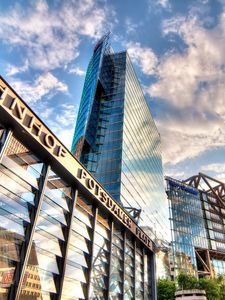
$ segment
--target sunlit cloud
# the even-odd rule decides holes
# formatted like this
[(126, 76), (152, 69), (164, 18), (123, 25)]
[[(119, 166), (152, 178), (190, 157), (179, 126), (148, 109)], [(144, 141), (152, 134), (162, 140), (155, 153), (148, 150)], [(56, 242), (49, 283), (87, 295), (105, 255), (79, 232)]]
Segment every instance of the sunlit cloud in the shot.
[(28, 7), (22, 7), (18, 4), (12, 7), (10, 11), (0, 13), (0, 37), (3, 42), (19, 49), (23, 52), (30, 67), (43, 70), (48, 71), (61, 66), (73, 60), (79, 56), (79, 47), (82, 36), (87, 36), (95, 39), (100, 37), (106, 31), (105, 22), (106, 18), (110, 19), (110, 15), (108, 15), (108, 9), (103, 6), (98, 6), (94, 0), (72, 1), (63, 1), (54, 8), (49, 8), (46, 0), (39, 0), (34, 2)]
[(42, 75), (38, 76), (33, 82), (23, 81), (19, 79), (12, 79), (11, 85), (18, 93), (27, 103), (35, 102), (39, 100), (43, 97), (51, 98), (52, 97), (57, 93), (59, 92), (68, 94), (68, 88), (66, 84), (62, 82), (52, 74), (48, 72)]
[(76, 67), (72, 67), (68, 69), (68, 73), (74, 74), (80, 76), (84, 76), (86, 72), (79, 67), (75, 66)]
[(220, 174), (216, 175), (216, 178), (224, 183), (225, 183), (225, 173)]
[(131, 43), (127, 43), (126, 46), (128, 50), (128, 52), (132, 60), (139, 65), (144, 74), (149, 75), (151, 75), (155, 73), (156, 72), (156, 68), (158, 61), (157, 57), (152, 50), (152, 49), (146, 47), (142, 47), (140, 43), (135, 43), (129, 42)]
[(49, 103), (47, 102), (41, 101), (36, 109), (36, 112), (51, 130), (62, 142), (66, 147), (70, 149), (71, 144), (74, 131), (74, 127), (75, 117), (77, 113), (78, 107), (77, 105), (72, 105), (68, 103), (64, 103), (60, 104), (57, 106), (53, 107), (49, 107)]
[(155, 14), (161, 13), (163, 11), (167, 11), (171, 10), (171, 7), (170, 0), (148, 0), (148, 7), (149, 11)]
[(186, 179), (184, 178), (185, 172), (183, 171), (179, 171), (176, 169), (172, 169), (171, 167), (170, 171), (168, 171), (165, 175), (169, 177), (180, 179)]
[(161, 7), (165, 8), (169, 7), (169, 0), (158, 0), (156, 1), (158, 5), (163, 6)]
[(126, 33), (129, 34), (137, 33), (138, 29), (142, 24), (142, 22), (136, 23), (130, 18), (128, 17), (125, 19)]
[(28, 60), (25, 60), (24, 64), (21, 66), (17, 66), (9, 64), (6, 69), (6, 74), (7, 76), (11, 76), (15, 75), (19, 73), (22, 73), (28, 70), (29, 67)]
[(202, 166), (201, 170), (205, 172), (212, 171), (216, 173), (225, 173), (225, 164), (219, 163), (212, 163), (214, 164), (209, 164)]
[[(134, 62), (138, 63), (144, 74), (155, 75), (158, 80), (146, 89), (151, 98), (157, 99), (158, 106), (160, 110), (156, 120), (157, 125), (162, 138), (164, 164), (170, 166), (195, 157), (210, 149), (216, 149), (225, 146), (225, 73), (224, 63), (225, 59), (225, 13), (222, 13), (217, 25), (210, 29), (204, 28), (198, 20), (197, 16), (190, 16), (186, 17), (180, 16), (164, 21), (162, 28), (165, 37), (172, 33), (180, 37), (186, 46), (182, 52), (174, 51), (169, 51), (159, 58), (154, 53), (151, 48), (142, 47), (140, 44), (136, 44), (132, 47), (131, 56)], [(141, 55), (147, 53), (149, 55)]]

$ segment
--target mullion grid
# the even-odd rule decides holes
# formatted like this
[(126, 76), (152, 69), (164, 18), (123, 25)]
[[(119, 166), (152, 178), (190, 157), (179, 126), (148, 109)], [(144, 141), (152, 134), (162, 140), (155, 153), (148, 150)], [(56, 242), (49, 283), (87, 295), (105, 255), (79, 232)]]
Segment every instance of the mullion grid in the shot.
[(23, 283), (23, 280), (25, 273), (33, 242), (33, 238), (37, 222), (41, 210), (41, 206), (43, 201), (45, 188), (47, 184), (48, 176), (50, 169), (49, 165), (44, 164), (43, 167), (42, 174), (39, 181), (38, 189), (35, 196), (35, 205), (30, 208), (30, 217), (31, 221), (30, 226), (27, 226), (25, 236), (25, 240), (22, 245), (20, 253), (20, 260), (16, 266), (14, 276), (14, 282), (10, 288), (9, 295), (9, 300), (17, 300), (19, 299)]

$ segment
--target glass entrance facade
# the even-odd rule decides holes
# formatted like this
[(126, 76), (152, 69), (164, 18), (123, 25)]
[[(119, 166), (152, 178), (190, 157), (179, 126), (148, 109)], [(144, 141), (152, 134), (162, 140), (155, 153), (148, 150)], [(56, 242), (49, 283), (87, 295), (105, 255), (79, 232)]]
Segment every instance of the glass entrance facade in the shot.
[[(46, 147), (36, 143), (32, 133), (28, 134), (23, 128), (28, 116), (24, 114), (24, 119), (20, 125), (21, 112), (31, 113), (24, 102), (21, 111), (18, 103), (10, 116), (7, 104), (14, 103), (15, 96), (10, 89), (6, 95), (6, 83), (1, 78), (0, 85), (0, 229), (0, 299), (20, 300), (59, 299), (65, 300), (88, 299), (155, 299), (154, 252), (143, 243), (148, 237), (143, 233), (140, 238), (135, 234), (140, 228), (132, 231), (117, 218), (82, 185), (74, 179), (74, 175), (67, 169), (62, 166), (62, 162), (67, 155), (71, 158), (74, 165), (83, 168), (79, 162), (65, 149), (60, 159), (47, 152)], [(53, 141), (60, 142), (49, 132), (42, 136), (48, 137), (49, 146), (53, 145)], [(36, 117), (36, 125), (38, 124), (47, 130), (44, 124)], [(89, 182), (95, 182), (94, 178), (90, 177)], [(14, 125), (18, 118), (18, 124)]]

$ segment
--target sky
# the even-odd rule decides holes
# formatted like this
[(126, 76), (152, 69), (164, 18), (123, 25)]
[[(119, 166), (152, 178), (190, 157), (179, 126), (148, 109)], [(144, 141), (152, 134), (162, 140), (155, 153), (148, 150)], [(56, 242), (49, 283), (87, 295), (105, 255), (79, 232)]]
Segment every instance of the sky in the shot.
[(201, 172), (219, 179), (225, 182), (225, 0), (75, 0), (0, 0), (0, 73), (7, 81), (70, 150), (74, 128), (87, 66), (97, 40), (108, 31), (111, 30), (111, 45), (115, 51), (128, 50), (162, 140), (162, 155), (165, 175), (182, 180)]

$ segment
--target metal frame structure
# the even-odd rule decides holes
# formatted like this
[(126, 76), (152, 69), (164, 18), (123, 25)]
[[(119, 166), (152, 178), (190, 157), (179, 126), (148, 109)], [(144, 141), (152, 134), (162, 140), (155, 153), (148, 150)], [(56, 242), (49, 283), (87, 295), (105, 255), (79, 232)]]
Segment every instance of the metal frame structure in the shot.
[(110, 300), (110, 285), (111, 279), (110, 281), (111, 276), (112, 262), (112, 251), (113, 239), (114, 223), (115, 222), (111, 221), (110, 236), (110, 248), (111, 250), (109, 256), (109, 262), (108, 273), (107, 290), (107, 299)]
[(9, 294), (9, 300), (19, 300), (23, 282), (23, 278), (25, 274), (26, 269), (32, 246), (34, 233), (44, 197), (44, 193), (48, 178), (48, 174), (50, 169), (49, 165), (44, 164), (43, 166), (42, 175), (39, 181), (39, 185), (35, 197), (35, 202), (34, 200), (35, 205), (30, 209), (30, 220), (31, 218), (30, 226), (27, 227), (25, 234), (25, 240), (22, 246), (20, 253), (20, 260), (16, 266), (15, 271), (14, 277), (14, 281), (10, 289)]
[(65, 241), (63, 244), (61, 242), (61, 250), (63, 254), (62, 258), (58, 262), (60, 273), (58, 287), (58, 294), (54, 300), (60, 300), (62, 295), (63, 284), (66, 268), (66, 264), (68, 255), (69, 245), (72, 228), (72, 223), (75, 211), (75, 208), (78, 194), (78, 190), (74, 189), (72, 189), (72, 200), (69, 206), (69, 212), (67, 215), (67, 227), (64, 231)]
[(126, 209), (128, 213), (132, 216), (134, 220), (138, 223), (141, 215), (142, 210), (140, 209), (138, 209), (134, 207), (124, 207), (124, 209)]
[(87, 292), (87, 299), (90, 299), (91, 285), (92, 278), (93, 274), (93, 270), (94, 254), (95, 236), (95, 231), (97, 220), (98, 209), (96, 206), (94, 209), (94, 215), (92, 231), (92, 235), (91, 248), (90, 252), (89, 267), (88, 281)]
[[(209, 196), (210, 196), (216, 199), (217, 201), (218, 206), (225, 208), (225, 183), (222, 182), (217, 179), (211, 177), (202, 173), (198, 173), (200, 174), (191, 177), (183, 181), (182, 182), (197, 189), (201, 190)], [(203, 183), (206, 187), (206, 189), (202, 188)], [(213, 204), (213, 202), (209, 204)]]

